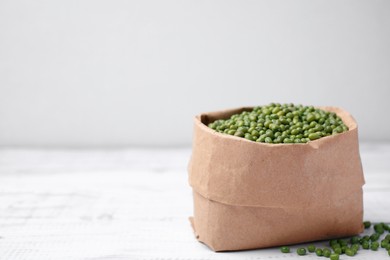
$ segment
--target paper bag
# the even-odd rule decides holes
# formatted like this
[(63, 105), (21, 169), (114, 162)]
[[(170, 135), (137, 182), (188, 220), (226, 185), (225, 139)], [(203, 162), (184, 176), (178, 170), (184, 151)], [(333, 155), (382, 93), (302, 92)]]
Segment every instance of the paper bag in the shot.
[(253, 108), (248, 107), (216, 112), (205, 113), (195, 117), (192, 154), (188, 168), (190, 184), (193, 190), (194, 208), (194, 217), (190, 219), (197, 239), (216, 251), (241, 250), (285, 245), (354, 235), (363, 231), (363, 199), (362, 188), (364, 180), (359, 151), (357, 124), (351, 115), (342, 109), (334, 107), (319, 107), (325, 110), (335, 112), (349, 128), (347, 132), (322, 138), (303, 144), (270, 144), (254, 142), (242, 138), (216, 132), (206, 125), (218, 119), (227, 119), (232, 115)]

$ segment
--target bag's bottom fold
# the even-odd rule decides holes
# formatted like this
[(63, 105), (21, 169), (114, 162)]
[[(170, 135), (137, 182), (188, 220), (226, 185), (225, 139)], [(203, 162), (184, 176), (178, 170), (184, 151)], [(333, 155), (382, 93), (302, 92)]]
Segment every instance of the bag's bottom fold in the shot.
[(194, 200), (194, 217), (190, 219), (193, 228), (197, 239), (202, 242), (215, 251), (229, 251), (271, 247), (339, 237), (345, 237), (355, 235), (362, 232), (363, 228), (362, 221), (363, 216), (362, 203), (362, 190), (360, 189), (346, 197), (341, 198), (336, 202), (330, 202), (325, 198), (317, 203), (311, 203), (310, 207), (303, 205), (299, 208), (255, 207), (227, 205), (207, 199), (195, 191), (193, 192)]

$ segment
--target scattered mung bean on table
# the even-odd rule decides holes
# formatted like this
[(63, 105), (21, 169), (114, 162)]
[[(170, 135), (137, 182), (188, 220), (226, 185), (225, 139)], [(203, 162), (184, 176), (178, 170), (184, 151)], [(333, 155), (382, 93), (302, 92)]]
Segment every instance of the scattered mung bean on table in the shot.
[[(374, 233), (370, 235), (354, 236), (350, 238), (346, 239), (331, 239), (328, 243), (331, 249), (325, 247), (321, 248), (314, 245), (307, 245), (307, 251), (304, 247), (300, 247), (295, 251), (299, 255), (306, 255), (308, 251), (310, 253), (314, 253), (318, 256), (324, 256), (333, 260), (338, 260), (341, 256), (345, 255), (351, 257), (357, 255), (360, 249), (375, 251), (379, 251), (381, 248), (387, 251), (390, 257), (390, 234), (385, 234), (386, 232), (390, 232), (390, 225), (382, 222), (380, 223), (376, 223), (372, 226), (370, 221), (365, 221), (363, 224), (366, 230), (368, 230), (372, 228)], [(285, 253), (289, 253), (294, 252), (288, 246), (281, 247), (281, 252)]]

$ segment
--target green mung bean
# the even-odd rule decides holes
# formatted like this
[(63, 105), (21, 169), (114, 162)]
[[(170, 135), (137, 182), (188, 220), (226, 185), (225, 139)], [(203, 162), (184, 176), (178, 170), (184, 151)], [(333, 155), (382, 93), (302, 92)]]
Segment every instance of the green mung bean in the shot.
[(363, 224), (365, 229), (367, 229), (371, 227), (371, 222), (369, 221), (364, 221)]
[(353, 249), (349, 248), (347, 248), (345, 252), (346, 255), (349, 256), (354, 256), (356, 253)]
[(375, 232), (381, 235), (384, 233), (384, 229), (382, 223), (378, 223), (380, 224), (375, 224), (374, 226), (374, 230), (377, 231)]
[(290, 253), (290, 248), (286, 246), (284, 246), (280, 248), (280, 251), (283, 253)]
[(328, 136), (344, 132), (349, 129), (335, 113), (326, 111), (310, 106), (306, 106), (290, 104), (278, 104), (272, 103), (269, 105), (256, 107), (249, 111), (245, 111), (233, 115), (227, 119), (219, 119), (208, 124), (209, 127), (217, 132), (244, 138), (250, 141), (273, 144), (297, 144), (304, 143)]
[(360, 249), (360, 245), (358, 244), (352, 244), (351, 247), (351, 249), (355, 250), (353, 251), (358, 251)]
[(324, 248), (323, 251), (323, 256), (328, 257), (329, 258), (331, 254), (331, 250), (327, 249), (329, 248)]
[(297, 250), (297, 254), (303, 256), (301, 255), (306, 255), (306, 249), (304, 248), (298, 248)]
[(351, 238), (350, 241), (351, 244), (359, 244), (360, 237), (356, 236), (355, 236)]
[(385, 239), (384, 238), (381, 242), (381, 246), (382, 248), (386, 248), (389, 244), (389, 241)]
[(376, 251), (378, 250), (379, 246), (379, 242), (375, 241), (371, 243), (371, 250)]
[(378, 240), (380, 238), (380, 234), (376, 233), (375, 233), (370, 236), (370, 240), (373, 242)]
[(308, 251), (312, 253), (315, 252), (316, 248), (316, 246), (314, 245), (310, 245), (306, 248), (308, 248)]
[(333, 248), (333, 249), (335, 253), (340, 255), (341, 254), (343, 253), (341, 247), (337, 247)]
[(319, 256), (323, 256), (323, 250), (321, 248), (317, 248), (315, 251), (316, 255)]

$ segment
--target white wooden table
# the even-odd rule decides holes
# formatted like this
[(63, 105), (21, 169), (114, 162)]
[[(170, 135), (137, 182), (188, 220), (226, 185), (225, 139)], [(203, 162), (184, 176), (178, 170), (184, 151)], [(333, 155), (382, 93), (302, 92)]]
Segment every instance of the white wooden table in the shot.
[[(205, 246), (195, 240), (187, 217), (192, 215), (192, 195), (188, 185), (186, 168), (190, 154), (190, 149), (157, 149), (153, 150), (139, 149), (111, 150), (46, 150), (0, 149), (0, 259), (12, 260), (81, 259), (95, 260), (100, 259), (204, 260), (263, 259), (302, 259), (294, 254), (282, 254), (276, 249), (270, 249), (225, 253), (214, 253)], [(365, 218), (374, 221), (390, 222), (390, 144), (361, 144), (361, 153), (366, 178), (365, 193)], [(360, 250), (355, 259), (390, 259), (385, 251), (373, 252)], [(321, 259), (311, 255), (305, 258)], [(345, 255), (340, 259), (348, 259)]]

